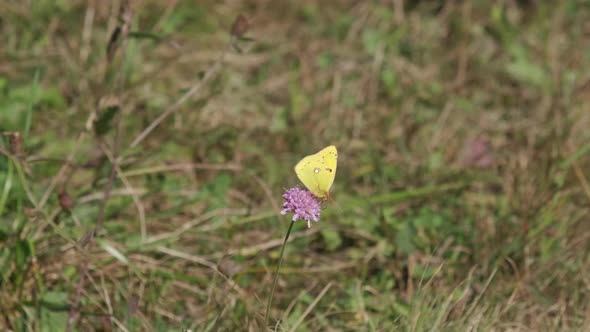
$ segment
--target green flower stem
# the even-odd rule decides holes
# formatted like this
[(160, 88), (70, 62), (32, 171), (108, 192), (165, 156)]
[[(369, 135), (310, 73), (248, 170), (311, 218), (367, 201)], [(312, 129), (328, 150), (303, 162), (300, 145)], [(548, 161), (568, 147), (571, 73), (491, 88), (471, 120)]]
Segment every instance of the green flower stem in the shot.
[(293, 226), (295, 222), (295, 221), (292, 220), (290, 224), (281, 248), (279, 260), (278, 264), (276, 268), (275, 274), (271, 290), (270, 296), (268, 300), (265, 316), (265, 326), (267, 326), (270, 313), (270, 310), (273, 297), (278, 278), (279, 274), (279, 272), (282, 262), (285, 248)]

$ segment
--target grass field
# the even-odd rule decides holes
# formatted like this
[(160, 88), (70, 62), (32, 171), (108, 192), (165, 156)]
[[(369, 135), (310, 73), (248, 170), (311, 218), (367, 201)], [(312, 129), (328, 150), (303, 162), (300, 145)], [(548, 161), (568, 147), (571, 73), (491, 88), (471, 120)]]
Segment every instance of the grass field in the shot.
[[(590, 3), (582, 0), (433, 1), (429, 0), (321, 1), (191, 1), (3, 0), (0, 7), (0, 331), (588, 331), (590, 319)], [(323, 204), (319, 223), (295, 222), (286, 247), (267, 324), (265, 314), (283, 241), (292, 215), (281, 216), (284, 191), (300, 183), (292, 168), (303, 157), (333, 143), (339, 149), (338, 169), (330, 200)]]

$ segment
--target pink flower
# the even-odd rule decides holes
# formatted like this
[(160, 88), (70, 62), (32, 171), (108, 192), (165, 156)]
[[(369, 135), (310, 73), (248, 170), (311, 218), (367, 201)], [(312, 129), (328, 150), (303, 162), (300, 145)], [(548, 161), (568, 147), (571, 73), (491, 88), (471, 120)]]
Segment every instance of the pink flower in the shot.
[(492, 167), (495, 161), (494, 153), (492, 146), (488, 139), (484, 137), (478, 137), (471, 140), (466, 141), (463, 151), (462, 162), (465, 166), (474, 166), (480, 168), (487, 168)]
[(296, 221), (300, 219), (305, 219), (309, 229), (311, 226), (311, 220), (318, 222), (320, 217), (321, 207), (321, 203), (319, 199), (313, 195), (310, 191), (296, 187), (294, 187), (286, 191), (283, 197), (285, 200), (283, 204), (283, 209), (280, 213), (284, 215), (290, 212), (293, 212), (293, 216), (292, 220)]

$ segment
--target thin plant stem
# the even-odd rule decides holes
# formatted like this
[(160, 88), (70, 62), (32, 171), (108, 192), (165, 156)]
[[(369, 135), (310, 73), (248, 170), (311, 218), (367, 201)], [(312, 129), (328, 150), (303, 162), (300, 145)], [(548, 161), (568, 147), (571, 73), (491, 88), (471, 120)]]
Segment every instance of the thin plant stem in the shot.
[(295, 222), (293, 219), (290, 224), (287, 232), (284, 239), (281, 249), (278, 263), (275, 272), (275, 274), (271, 290), (270, 296), (268, 300), (265, 316), (265, 326), (267, 326), (273, 297), (279, 274), (279, 272), (282, 262), (285, 248), (293, 226)]

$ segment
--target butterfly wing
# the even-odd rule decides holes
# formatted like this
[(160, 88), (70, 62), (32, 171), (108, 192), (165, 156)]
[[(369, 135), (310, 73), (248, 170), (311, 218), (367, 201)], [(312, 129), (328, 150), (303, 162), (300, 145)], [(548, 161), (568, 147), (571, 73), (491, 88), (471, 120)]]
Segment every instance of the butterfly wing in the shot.
[(326, 147), (316, 154), (320, 156), (321, 164), (320, 171), (317, 175), (320, 188), (324, 191), (326, 200), (329, 196), (329, 191), (334, 181), (336, 172), (337, 164), (337, 149), (334, 145)]
[(334, 181), (337, 164), (337, 150), (335, 146), (328, 146), (317, 153), (303, 158), (295, 167), (295, 171), (298, 177), (305, 186), (317, 197), (326, 200), (329, 196), (329, 191)]

